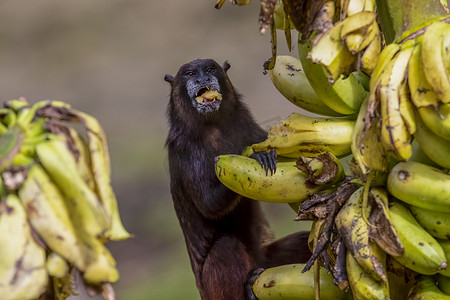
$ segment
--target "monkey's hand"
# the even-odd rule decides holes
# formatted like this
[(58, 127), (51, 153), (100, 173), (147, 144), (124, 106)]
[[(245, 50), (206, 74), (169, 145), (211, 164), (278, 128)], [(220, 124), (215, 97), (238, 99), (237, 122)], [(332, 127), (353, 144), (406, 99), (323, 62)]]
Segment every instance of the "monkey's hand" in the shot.
[(277, 162), (276, 161), (276, 151), (272, 149), (270, 152), (263, 151), (259, 151), (252, 153), (249, 157), (254, 159), (258, 161), (265, 170), (266, 171), (266, 175), (268, 175), (269, 169), (272, 176), (276, 171)]
[(249, 272), (245, 285), (246, 299), (249, 300), (258, 300), (252, 289), (253, 285), (257, 279), (264, 270), (263, 268), (257, 268)]

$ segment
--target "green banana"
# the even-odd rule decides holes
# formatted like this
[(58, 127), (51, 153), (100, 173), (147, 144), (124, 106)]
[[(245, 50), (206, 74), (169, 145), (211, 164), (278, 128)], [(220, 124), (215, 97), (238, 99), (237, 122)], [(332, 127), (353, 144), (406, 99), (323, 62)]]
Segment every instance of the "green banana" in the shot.
[[(253, 291), (258, 300), (275, 300), (290, 299), (307, 300), (314, 299), (314, 286), (315, 284), (313, 270), (310, 270), (303, 273), (304, 264), (290, 264), (269, 268), (263, 271), (256, 280), (253, 286)], [(320, 297), (321, 300), (341, 300), (352, 299), (351, 294), (343, 292), (333, 283), (333, 277), (324, 268), (320, 268)]]
[(446, 267), (446, 259), (444, 251), (437, 241), (416, 221), (410, 211), (403, 205), (398, 202), (393, 202), (390, 207), (390, 213), (392, 222), (397, 230), (398, 236), (405, 250), (403, 255), (393, 257), (402, 265), (418, 273), (426, 275), (434, 274)]
[(387, 186), (390, 193), (397, 198), (411, 205), (435, 211), (450, 213), (450, 175), (430, 166), (416, 162), (410, 161), (406, 162), (399, 162), (392, 168), (388, 176), (387, 182)]
[(315, 117), (310, 117), (297, 113), (293, 113), (286, 119), (270, 128), (267, 139), (260, 143), (252, 145), (253, 151), (262, 151), (275, 149), (278, 155), (290, 157), (309, 156), (325, 152), (330, 152), (337, 157), (349, 155), (351, 151), (351, 139), (355, 121), (347, 118)]
[(450, 213), (441, 212), (417, 207), (413, 206), (410, 206), (410, 209), (415, 218), (424, 229), (431, 235), (436, 238), (443, 239), (450, 239)]
[[(450, 240), (438, 240), (439, 243), (443, 250), (445, 254), (446, 259), (450, 262)], [(439, 271), (439, 274), (449, 277), (450, 275), (450, 266), (447, 266), (447, 267)]]
[(385, 260), (378, 250), (377, 245), (369, 243), (369, 224), (364, 220), (362, 211), (363, 207), (363, 195), (364, 187), (361, 187), (352, 194), (345, 204), (344, 204), (335, 218), (335, 224), (341, 236), (345, 243), (347, 249), (365, 272), (377, 280), (385, 281), (387, 280), (385, 268), (382, 261)]
[(84, 229), (92, 235), (97, 236), (104, 235), (106, 231), (110, 229), (110, 221), (100, 201), (93, 190), (90, 189), (78, 172), (75, 159), (64, 141), (60, 139), (43, 142), (36, 146), (36, 153), (42, 165), (55, 183), (59, 187), (70, 204), (69, 208), (73, 209), (83, 223)]
[(346, 265), (347, 273), (352, 293), (355, 299), (366, 299), (368, 300), (389, 299), (389, 287), (387, 281), (380, 281), (376, 280), (371, 276), (367, 273), (364, 270), (355, 259), (348, 250), (346, 258)]
[[(357, 113), (363, 101), (368, 95), (368, 93), (356, 76), (352, 73), (346, 78), (341, 77), (332, 84), (328, 84), (328, 78), (326, 70), (322, 65), (314, 63), (308, 57), (308, 53), (311, 49), (309, 45), (305, 43), (299, 43), (298, 45), (299, 57), (307, 78), (315, 92), (326, 105), (338, 113), (346, 115), (351, 115)], [(329, 51), (326, 49), (322, 51)]]
[(450, 296), (447, 295), (440, 290), (437, 286), (433, 277), (429, 276), (421, 276), (417, 281), (417, 282), (409, 292), (408, 295), (408, 300), (450, 300)]
[(10, 164), (10, 160), (18, 153), (22, 142), (22, 136), (17, 130), (13, 129), (8, 129), (0, 135), (0, 170), (2, 170)]
[(437, 275), (437, 280), (439, 289), (444, 293), (449, 296), (450, 296), (450, 277), (449, 277), (442, 275)]
[(439, 167), (436, 163), (431, 160), (425, 153), (420, 146), (416, 138), (411, 143), (412, 150), (412, 154), (409, 160), (409, 161), (413, 161), (425, 164), (434, 167)]
[(47, 272), (45, 268), (45, 250), (38, 245), (32, 236), (31, 230), (28, 224), (26, 213), (17, 196), (13, 194), (9, 194), (4, 200), (0, 202), (0, 243), (2, 246), (0, 248), (0, 295), (3, 300), (32, 299), (38, 298), (45, 290), (47, 286), (48, 278)]
[(328, 107), (317, 95), (307, 79), (300, 61), (296, 57), (285, 55), (283, 56), (277, 56), (276, 62), (274, 68), (269, 71), (269, 74), (273, 84), (283, 96), (295, 105), (305, 110), (316, 114), (328, 116), (341, 116), (341, 114), (337, 113)]
[(448, 65), (444, 65), (444, 58), (443, 60), (444, 52), (442, 46), (445, 38), (450, 34), (450, 24), (438, 21), (437, 21), (428, 26), (422, 38), (422, 48), (421, 55), (423, 63), (423, 71), (429, 83), (439, 99), (443, 103), (450, 103), (450, 84), (447, 72)]
[(430, 159), (437, 164), (445, 168), (450, 169), (450, 140), (445, 140), (440, 137), (427, 128), (424, 123), (418, 115), (416, 119), (417, 123), (417, 130), (414, 136), (421, 148)]
[(445, 140), (450, 141), (450, 103), (439, 104), (437, 107), (432, 106), (426, 107), (420, 107), (417, 109), (422, 120), (429, 129), (437, 135)]
[[(294, 162), (279, 162), (275, 173), (268, 177), (266, 172), (256, 160), (240, 155), (222, 155), (215, 158), (215, 171), (218, 178), (225, 186), (239, 194), (249, 198), (262, 201), (284, 203), (290, 203), (302, 201), (315, 192), (325, 189), (337, 181), (342, 179), (343, 171), (341, 167), (333, 180), (329, 183), (322, 185), (315, 185), (306, 180), (306, 175), (296, 167)], [(320, 172), (322, 167), (321, 163), (313, 159), (310, 165), (313, 171)]]

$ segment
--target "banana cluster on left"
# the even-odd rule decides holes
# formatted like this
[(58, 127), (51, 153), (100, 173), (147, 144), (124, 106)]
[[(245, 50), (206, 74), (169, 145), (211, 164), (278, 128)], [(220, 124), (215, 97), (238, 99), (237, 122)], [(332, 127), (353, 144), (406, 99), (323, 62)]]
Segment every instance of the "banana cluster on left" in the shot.
[[(37, 299), (43, 294), (50, 295), (55, 299), (65, 299), (73, 293), (72, 280), (74, 270), (81, 272), (85, 285), (105, 287), (118, 280), (119, 276), (115, 260), (104, 244), (107, 240), (121, 240), (131, 237), (121, 223), (114, 191), (111, 186), (109, 154), (103, 129), (94, 117), (72, 108), (62, 101), (40, 101), (31, 106), (25, 99), (9, 100), (0, 111), (0, 242), (0, 294), (4, 300), (15, 299)], [(80, 124), (84, 131), (75, 129), (74, 123)]]

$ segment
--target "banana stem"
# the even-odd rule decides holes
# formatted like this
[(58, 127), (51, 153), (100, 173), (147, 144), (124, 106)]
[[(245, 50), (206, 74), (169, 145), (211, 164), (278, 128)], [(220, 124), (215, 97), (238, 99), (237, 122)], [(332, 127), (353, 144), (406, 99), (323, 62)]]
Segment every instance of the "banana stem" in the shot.
[(432, 20), (443, 18), (448, 16), (448, 12), (444, 6), (442, 5), (440, 0), (376, 0), (377, 12), (380, 26), (385, 36), (386, 44), (403, 39), (406, 36), (427, 25)]

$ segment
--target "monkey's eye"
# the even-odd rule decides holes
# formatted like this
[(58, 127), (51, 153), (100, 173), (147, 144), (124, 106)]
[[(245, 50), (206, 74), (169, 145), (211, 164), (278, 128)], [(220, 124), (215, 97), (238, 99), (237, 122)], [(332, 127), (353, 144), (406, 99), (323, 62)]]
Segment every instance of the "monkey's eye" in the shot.
[(195, 74), (193, 71), (187, 71), (185, 74), (186, 77), (189, 78), (193, 77)]
[(206, 71), (207, 71), (207, 73), (211, 74), (215, 72), (215, 68), (213, 67), (208, 67)]

